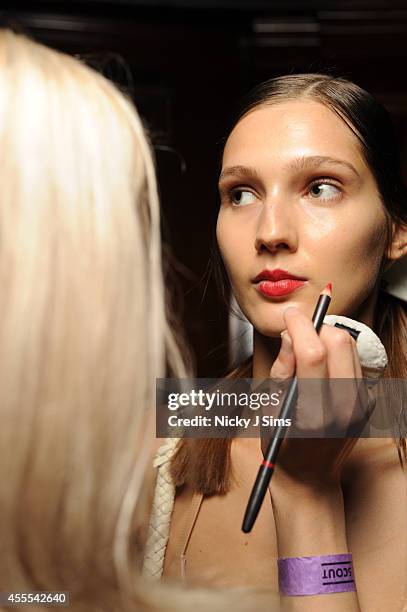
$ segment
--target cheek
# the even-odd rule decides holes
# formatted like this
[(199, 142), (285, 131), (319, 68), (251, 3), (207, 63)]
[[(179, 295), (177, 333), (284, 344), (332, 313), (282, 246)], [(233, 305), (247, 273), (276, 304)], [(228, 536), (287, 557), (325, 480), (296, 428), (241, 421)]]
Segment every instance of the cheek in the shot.
[(336, 270), (338, 278), (345, 276), (349, 281), (352, 277), (357, 284), (362, 277), (369, 286), (374, 285), (384, 250), (385, 226), (382, 216), (372, 218), (354, 218), (351, 224), (346, 224), (329, 236), (325, 237), (319, 244), (319, 250), (325, 254), (324, 259), (332, 270)]
[(241, 264), (243, 250), (242, 248), (242, 241), (243, 237), (240, 232), (238, 224), (234, 223), (229, 219), (227, 214), (223, 214), (220, 211), (218, 218), (216, 229), (216, 237), (225, 267), (230, 275), (234, 275), (234, 274)]
[(362, 232), (362, 223), (358, 225), (358, 221), (355, 219), (355, 230), (359, 229), (349, 242), (348, 251), (348, 263), (350, 268), (355, 270), (361, 268), (366, 272), (367, 276), (376, 276), (384, 253), (385, 229), (384, 223), (380, 221), (368, 224)]

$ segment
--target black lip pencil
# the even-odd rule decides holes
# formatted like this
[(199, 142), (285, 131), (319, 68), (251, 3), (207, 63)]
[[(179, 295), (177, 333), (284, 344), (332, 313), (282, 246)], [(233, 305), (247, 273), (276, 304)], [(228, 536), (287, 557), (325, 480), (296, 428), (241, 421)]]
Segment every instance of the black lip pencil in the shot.
[[(269, 444), (258, 472), (247, 506), (243, 522), (242, 529), (243, 533), (249, 533), (253, 527), (274, 471), (276, 459), (287, 428), (286, 426), (279, 424), (273, 437)], [(328, 309), (331, 299), (332, 283), (328, 283), (320, 295), (312, 318), (313, 325), (318, 334)], [(295, 375), (286, 394), (278, 419), (286, 419), (290, 415), (297, 401), (298, 395), (298, 381)]]

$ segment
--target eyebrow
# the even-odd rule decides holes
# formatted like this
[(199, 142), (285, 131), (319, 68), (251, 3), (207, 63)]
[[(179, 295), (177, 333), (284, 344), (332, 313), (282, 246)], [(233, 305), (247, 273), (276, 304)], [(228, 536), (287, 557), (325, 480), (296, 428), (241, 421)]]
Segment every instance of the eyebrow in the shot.
[[(290, 170), (301, 170), (319, 167), (324, 164), (340, 166), (352, 171), (352, 172), (356, 177), (360, 178), (359, 174), (350, 162), (328, 156), (303, 156), (294, 159), (287, 164), (286, 168)], [(258, 178), (258, 173), (254, 168), (243, 166), (226, 167), (220, 174), (219, 181), (229, 176), (246, 176), (250, 178)]]

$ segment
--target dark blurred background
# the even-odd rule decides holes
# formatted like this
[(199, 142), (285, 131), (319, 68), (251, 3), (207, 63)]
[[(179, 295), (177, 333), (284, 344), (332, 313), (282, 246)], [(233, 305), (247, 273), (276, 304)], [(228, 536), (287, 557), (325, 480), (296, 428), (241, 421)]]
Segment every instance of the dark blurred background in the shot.
[(177, 277), (174, 301), (195, 356), (199, 376), (219, 376), (228, 366), (228, 318), (211, 280), (208, 285), (205, 279), (218, 203), (216, 189), (220, 142), (225, 133), (225, 126), (238, 99), (256, 83), (281, 74), (322, 71), (351, 79), (378, 97), (394, 117), (402, 146), (404, 167), (407, 155), (407, 2), (391, 0), (314, 1), (308, 0), (111, 0), (1, 3), (2, 23), (21, 30), (39, 41), (72, 54), (79, 55), (129, 91), (152, 133), (155, 147), (162, 203), (164, 236), (176, 258)]

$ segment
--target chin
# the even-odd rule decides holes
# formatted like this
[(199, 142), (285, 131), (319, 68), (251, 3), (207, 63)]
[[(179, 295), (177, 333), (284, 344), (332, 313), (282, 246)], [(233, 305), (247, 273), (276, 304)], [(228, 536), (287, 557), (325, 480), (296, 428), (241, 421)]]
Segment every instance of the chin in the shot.
[(256, 333), (266, 337), (275, 338), (280, 339), (281, 332), (285, 329), (283, 320), (280, 325), (276, 325), (277, 322), (274, 322), (274, 325), (270, 325), (270, 321), (267, 322), (259, 322), (257, 325), (257, 322), (253, 324), (255, 332)]

